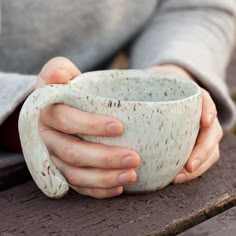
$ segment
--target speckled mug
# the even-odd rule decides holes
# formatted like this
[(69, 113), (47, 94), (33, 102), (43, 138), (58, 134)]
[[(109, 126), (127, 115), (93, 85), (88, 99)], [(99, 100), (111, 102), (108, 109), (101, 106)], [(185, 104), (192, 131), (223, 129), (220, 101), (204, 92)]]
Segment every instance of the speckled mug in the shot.
[(57, 198), (61, 197), (67, 193), (70, 186), (51, 160), (48, 151), (41, 138), (38, 127), (40, 113), (48, 104), (63, 103), (83, 111), (113, 116), (123, 123), (125, 129), (121, 137), (95, 137), (80, 135), (84, 140), (115, 146), (124, 146), (134, 150), (141, 156), (141, 163), (137, 171), (137, 180), (134, 184), (125, 186), (124, 191), (134, 193), (155, 191), (169, 184), (182, 168), (186, 162), (194, 146), (199, 129), (202, 101), (200, 87), (192, 81), (177, 76), (137, 70), (109, 70), (83, 73), (66, 85), (48, 85), (36, 90), (28, 97), (21, 110), (19, 121), (19, 132), (24, 156), (31, 175), (38, 186), (48, 197)]

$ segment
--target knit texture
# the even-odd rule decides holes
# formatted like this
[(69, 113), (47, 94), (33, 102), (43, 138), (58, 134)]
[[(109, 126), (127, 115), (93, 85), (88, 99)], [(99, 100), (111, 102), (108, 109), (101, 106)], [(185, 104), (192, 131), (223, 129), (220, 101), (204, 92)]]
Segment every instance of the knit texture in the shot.
[(33, 89), (36, 80), (36, 76), (23, 75), (10, 73), (0, 73), (0, 99), (1, 103), (0, 108), (0, 124), (6, 119), (8, 115), (12, 113), (17, 106), (17, 105), (21, 103)]
[(36, 77), (29, 74), (37, 74), (45, 63), (51, 58), (58, 55), (67, 57), (71, 60), (83, 71), (93, 70), (110, 58), (118, 51), (129, 43), (130, 47), (130, 68), (144, 68), (154, 65), (173, 63), (181, 66), (193, 74), (200, 83), (204, 87), (210, 92), (216, 104), (221, 123), (225, 129), (231, 128), (236, 119), (236, 113), (235, 106), (230, 97), (225, 82), (225, 70), (234, 46), (236, 4), (234, 0), (161, 0), (151, 0), (147, 2), (142, 0), (129, 1), (121, 0), (103, 0), (99, 1), (93, 0), (71, 0), (69, 4), (66, 0), (35, 1), (29, 0), (14, 1), (2, 0), (2, 32), (0, 36), (0, 69), (3, 73), (0, 73), (0, 125), (21, 101), (22, 102), (33, 89)]

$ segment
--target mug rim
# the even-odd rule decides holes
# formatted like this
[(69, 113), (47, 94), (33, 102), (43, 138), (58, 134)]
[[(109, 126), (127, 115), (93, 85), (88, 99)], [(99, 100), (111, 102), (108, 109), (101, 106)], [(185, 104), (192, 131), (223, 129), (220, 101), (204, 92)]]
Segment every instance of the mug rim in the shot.
[[(178, 75), (173, 73), (164, 73), (149, 71), (134, 69), (127, 69), (123, 70), (117, 69), (114, 69), (110, 70), (101, 70), (91, 71), (85, 72), (79, 75), (69, 82), (69, 86), (72, 86), (73, 89), (79, 90), (85, 95), (90, 97), (91, 98), (96, 98), (97, 100), (101, 100), (118, 101), (123, 103), (138, 104), (164, 104), (173, 104), (187, 102), (198, 97), (201, 97), (202, 95), (201, 89), (199, 85), (194, 81)], [(109, 97), (97, 95), (87, 92), (81, 88), (79, 88), (75, 85), (79, 84), (80, 79), (81, 80), (85, 80), (92, 76), (92, 77), (97, 76), (106, 76), (111, 75), (109, 76), (114, 77), (115, 75), (112, 76), (112, 73), (119, 75), (124, 75), (124, 73), (126, 77), (131, 77), (136, 76), (140, 78), (146, 78), (146, 79), (151, 76), (153, 76), (157, 79), (163, 79), (163, 77), (166, 79), (173, 79), (184, 82), (185, 83), (193, 85), (195, 90), (195, 93), (186, 97), (175, 100), (163, 101), (145, 101), (125, 100)]]

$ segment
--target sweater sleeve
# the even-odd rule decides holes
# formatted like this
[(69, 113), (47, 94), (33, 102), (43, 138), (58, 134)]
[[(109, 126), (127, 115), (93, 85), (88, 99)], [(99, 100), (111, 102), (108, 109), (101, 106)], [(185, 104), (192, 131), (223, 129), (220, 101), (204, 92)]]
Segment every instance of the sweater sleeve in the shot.
[(131, 62), (131, 68), (144, 68), (156, 65), (165, 64), (175, 64), (184, 68), (194, 75), (202, 86), (209, 91), (216, 105), (219, 118), (224, 129), (230, 129), (235, 122), (236, 118), (236, 110), (235, 105), (231, 99), (225, 81), (225, 72), (234, 46), (236, 1), (232, 0), (180, 0), (161, 0), (155, 14), (149, 24), (136, 40), (133, 45), (130, 52)]
[(33, 91), (34, 86), (37, 77), (32, 75), (23, 75), (11, 73), (4, 73), (0, 72), (0, 126), (4, 121), (15, 109), (19, 104), (23, 102), (25, 98), (29, 95), (29, 93)]

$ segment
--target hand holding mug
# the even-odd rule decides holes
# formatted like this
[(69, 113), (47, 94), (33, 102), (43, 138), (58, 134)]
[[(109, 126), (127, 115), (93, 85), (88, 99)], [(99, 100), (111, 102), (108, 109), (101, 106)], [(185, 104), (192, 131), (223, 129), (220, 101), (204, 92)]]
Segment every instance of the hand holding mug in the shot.
[[(121, 135), (123, 131), (123, 126), (121, 122), (112, 117), (83, 112), (63, 104), (51, 105), (42, 112), (39, 124), (42, 137), (50, 153), (50, 156), (60, 171), (65, 177), (73, 189), (79, 193), (97, 198), (104, 198), (116, 196), (123, 192), (123, 185), (135, 182), (136, 178), (136, 173), (134, 169), (140, 164), (140, 157), (132, 150), (121, 147), (114, 147), (106, 145), (87, 142), (79, 138), (74, 136), (74, 134), (81, 134), (95, 136), (102, 136), (113, 137)], [(54, 58), (47, 63), (43, 68), (38, 77), (36, 89), (46, 84), (63, 84), (67, 83), (72, 79), (81, 73), (72, 62), (65, 58)]]
[[(220, 157), (219, 144), (220, 141), (223, 136), (223, 131), (221, 126), (217, 117), (217, 112), (216, 107), (209, 93), (204, 89), (202, 89), (202, 108), (201, 125), (199, 134), (194, 148), (185, 166), (172, 182), (175, 183), (181, 183), (189, 181), (194, 179), (198, 177), (208, 170), (208, 169), (218, 161)], [(194, 77), (182, 68), (178, 66), (174, 65), (164, 65), (160, 66), (155, 66), (147, 69), (158, 73), (173, 73), (184, 77), (191, 80), (194, 80)]]
[[(64, 178), (69, 182), (70, 186), (80, 193), (100, 198), (114, 196), (121, 193), (123, 189), (123, 185), (132, 183), (136, 180), (136, 175), (133, 169), (139, 165), (139, 157), (132, 149), (137, 151), (142, 157), (142, 167), (137, 169), (139, 178), (135, 184), (125, 187), (126, 191), (136, 192), (141, 191), (153, 191), (167, 185), (182, 168), (191, 152), (198, 133), (200, 117), (199, 109), (201, 105), (200, 89), (193, 83), (169, 76), (159, 75), (152, 73), (137, 71), (129, 71), (117, 72), (118, 71), (89, 73), (80, 76), (68, 86), (50, 86), (32, 95), (30, 99), (32, 104), (28, 102), (20, 119), (20, 130), (21, 136), (25, 132), (32, 136), (32, 142), (29, 146), (26, 139), (21, 137), (23, 149), (30, 170), (36, 182), (45, 193), (52, 197), (59, 197), (69, 189)], [(54, 82), (65, 82), (80, 72), (69, 61), (60, 58), (51, 61), (44, 67), (39, 77), (39, 85), (46, 74), (46, 83)], [(33, 133), (37, 119), (32, 122), (29, 118), (30, 125), (24, 120), (33, 104), (35, 112), (34, 116), (40, 116), (40, 128), (41, 134), (47, 146), (34, 144), (34, 137), (40, 141), (37, 133)], [(55, 66), (55, 60), (62, 60), (71, 71), (75, 70), (75, 75)], [(49, 103), (46, 96), (50, 96), (50, 103), (65, 103), (73, 107), (57, 104), (45, 109), (40, 115), (41, 110)], [(48, 155), (48, 151), (51, 158), (47, 158), (41, 161), (40, 156)], [(32, 160), (31, 155), (33, 151), (38, 158)], [(87, 113), (82, 110), (94, 113), (105, 114), (107, 115), (98, 115)], [(80, 139), (68, 134), (79, 134)], [(122, 122), (126, 126), (122, 134)], [(87, 96), (83, 95), (83, 90), (87, 91)], [(120, 148), (127, 144), (130, 148)], [(118, 117), (121, 122), (110, 116)], [(97, 88), (100, 82), (103, 87)], [(59, 172), (54, 166), (53, 161), (59, 170)], [(61, 98), (61, 92), (66, 96)], [(112, 129), (107, 129), (112, 123)], [(96, 93), (96, 100), (92, 94)], [(41, 101), (37, 100), (40, 94)], [(186, 141), (182, 142), (183, 135)], [(106, 87), (112, 89), (111, 93)], [(121, 87), (120, 92), (116, 89)], [(75, 99), (80, 101), (74, 103)], [(81, 85), (81, 90), (77, 90)], [(156, 103), (156, 99), (161, 101)], [(115, 99), (111, 98), (114, 94)]]

